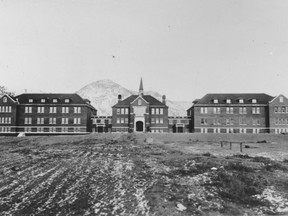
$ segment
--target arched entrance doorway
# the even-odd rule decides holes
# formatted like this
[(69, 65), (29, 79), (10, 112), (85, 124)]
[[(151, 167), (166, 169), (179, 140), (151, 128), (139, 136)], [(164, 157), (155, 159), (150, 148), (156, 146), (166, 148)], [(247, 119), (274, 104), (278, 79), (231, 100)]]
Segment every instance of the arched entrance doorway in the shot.
[(143, 122), (141, 121), (137, 121), (136, 124), (136, 132), (143, 132), (143, 127), (144, 129), (143, 125)]

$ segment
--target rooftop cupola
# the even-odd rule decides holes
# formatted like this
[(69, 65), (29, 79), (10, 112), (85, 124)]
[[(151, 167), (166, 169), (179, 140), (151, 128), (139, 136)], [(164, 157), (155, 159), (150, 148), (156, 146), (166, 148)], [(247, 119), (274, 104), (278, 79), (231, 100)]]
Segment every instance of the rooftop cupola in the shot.
[(143, 84), (142, 77), (141, 78), (139, 90), (139, 95), (143, 96), (144, 94)]

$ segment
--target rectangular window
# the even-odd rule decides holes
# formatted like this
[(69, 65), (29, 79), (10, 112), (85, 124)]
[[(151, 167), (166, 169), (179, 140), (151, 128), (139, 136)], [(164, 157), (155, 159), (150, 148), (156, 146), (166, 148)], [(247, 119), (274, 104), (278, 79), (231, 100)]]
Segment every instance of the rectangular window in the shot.
[(226, 119), (226, 125), (233, 125), (234, 123), (233, 119), (229, 118), (231, 119)]
[(239, 99), (239, 103), (244, 103), (244, 100), (243, 99)]
[(207, 125), (208, 123), (207, 119), (203, 118), (202, 117), (200, 121), (201, 125)]
[(49, 124), (56, 124), (56, 118), (49, 118)]
[(159, 113), (159, 109), (157, 108), (155, 108), (155, 114), (158, 115)]
[(129, 109), (127, 108), (125, 108), (125, 114), (129, 114)]
[(44, 128), (42, 127), (38, 127), (37, 130), (37, 132), (41, 133), (39, 132), (44, 132)]
[(120, 122), (120, 118), (117, 118), (116, 121), (117, 124), (121, 123)]
[(12, 111), (12, 107), (10, 105), (8, 108), (8, 112), (11, 113)]
[(156, 124), (160, 123), (159, 122), (159, 118), (156, 118)]
[(124, 123), (124, 118), (121, 118), (121, 123)]
[(213, 109), (213, 113), (216, 114), (220, 114), (220, 107), (214, 107)]
[(61, 121), (62, 124), (68, 124), (68, 118), (62, 118)]
[(45, 99), (41, 99), (41, 103), (45, 103), (47, 101)]
[(252, 99), (252, 103), (257, 103), (257, 100), (256, 99)]
[(155, 124), (155, 118), (151, 118), (151, 123), (154, 124)]
[(24, 118), (24, 124), (32, 124), (32, 118)]
[(226, 114), (233, 114), (234, 112), (233, 107), (226, 107)]
[(278, 107), (274, 107), (274, 112), (277, 113), (278, 113)]
[(160, 118), (159, 121), (160, 124), (163, 124), (163, 118)]
[(220, 119), (213, 119), (213, 125), (220, 125), (221, 123), (220, 124)]
[(74, 113), (81, 113), (81, 107), (74, 107)]
[(29, 103), (33, 103), (33, 99), (29, 99)]
[(79, 118), (74, 118), (74, 124), (81, 124), (81, 119)]
[(56, 107), (50, 107), (50, 113), (56, 113)]
[(207, 114), (208, 112), (208, 108), (206, 107), (201, 107), (200, 109), (200, 113), (203, 114)]
[(37, 107), (37, 113), (44, 113), (44, 107)]
[(44, 118), (37, 118), (37, 124), (44, 124)]
[(151, 108), (151, 114), (154, 115), (155, 113), (155, 109), (153, 108)]
[(247, 114), (247, 108), (245, 107), (240, 107), (239, 110), (239, 114)]
[(158, 109), (160, 110), (160, 115), (163, 115), (163, 108)]
[(62, 107), (62, 113), (69, 113), (69, 107)]
[(65, 99), (65, 103), (69, 103), (71, 101), (69, 99)]
[(53, 103), (57, 103), (57, 99), (53, 99)]
[(119, 108), (117, 108), (117, 114), (120, 114), (121, 113), (121, 109)]
[[(25, 113), (32, 113), (32, 107), (25, 107)], [(7, 111), (8, 111), (8, 110), (7, 109)]]
[(125, 118), (125, 123), (128, 124), (128, 118)]

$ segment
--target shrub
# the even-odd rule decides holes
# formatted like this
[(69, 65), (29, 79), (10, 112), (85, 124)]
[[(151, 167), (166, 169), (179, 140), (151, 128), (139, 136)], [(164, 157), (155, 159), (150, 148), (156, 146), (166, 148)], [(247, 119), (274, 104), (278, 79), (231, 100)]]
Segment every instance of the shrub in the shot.
[(225, 171), (219, 171), (213, 178), (214, 185), (218, 187), (219, 191), (219, 195), (224, 199), (228, 199), (229, 200), (237, 203), (248, 204), (252, 206), (261, 204), (261, 201), (258, 200), (252, 195), (261, 194), (264, 189), (268, 184), (268, 182), (263, 176), (252, 173), (242, 172), (233, 173)]

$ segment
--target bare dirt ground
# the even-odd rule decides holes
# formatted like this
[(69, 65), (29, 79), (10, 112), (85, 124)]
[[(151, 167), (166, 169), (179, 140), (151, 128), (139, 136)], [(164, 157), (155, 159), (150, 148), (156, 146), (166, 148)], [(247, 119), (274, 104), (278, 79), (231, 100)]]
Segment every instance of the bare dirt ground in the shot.
[[(288, 215), (288, 145), (287, 136), (281, 135), (276, 136), (270, 135), (234, 135), (156, 134), (90, 134), (92, 135), (80, 136), (7, 137), (0, 137), (0, 215), (164, 215), (206, 215), (210, 216), (225, 215)], [(233, 144), (232, 151), (226, 143), (221, 149), (219, 141), (243, 141), (243, 153), (239, 155), (239, 144)]]

